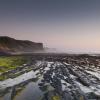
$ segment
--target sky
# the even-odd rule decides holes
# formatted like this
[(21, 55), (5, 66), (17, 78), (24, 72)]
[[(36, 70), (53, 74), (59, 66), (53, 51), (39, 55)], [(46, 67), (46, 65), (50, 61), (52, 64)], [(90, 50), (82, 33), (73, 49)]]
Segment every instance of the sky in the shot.
[(30, 40), (36, 42), (43, 42), (45, 47), (54, 48), (66, 52), (79, 52), (92, 53), (90, 52), (96, 53), (100, 53), (100, 0), (0, 0), (0, 36), (9, 36), (17, 39), (26, 40)]

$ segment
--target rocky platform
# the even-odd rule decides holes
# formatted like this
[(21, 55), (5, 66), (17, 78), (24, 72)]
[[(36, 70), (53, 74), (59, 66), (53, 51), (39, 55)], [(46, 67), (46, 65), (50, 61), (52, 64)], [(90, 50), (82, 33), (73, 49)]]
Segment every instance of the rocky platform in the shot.
[[(18, 89), (32, 81), (33, 81), (33, 83), (35, 78), (35, 84), (39, 84), (36, 86), (41, 90), (43, 95), (41, 99), (42, 100), (100, 100), (100, 68), (99, 63), (100, 65), (100, 60), (99, 58), (79, 57), (62, 57), (62, 58), (57, 56), (57, 57), (48, 56), (50, 57), (45, 56), (47, 57), (38, 57), (36, 60), (36, 57), (31, 57), (31, 62), (30, 64), (26, 64), (25, 67), (22, 67), (21, 71), (25, 71), (25, 73), (11, 80), (13, 81), (9, 82), (6, 85), (6, 83), (9, 79), (2, 81), (0, 81), (0, 85), (1, 89), (3, 84), (3, 87), (10, 88), (10, 98), (12, 98), (8, 100), (17, 100), (15, 96)], [(10, 85), (11, 83), (12, 82), (12, 86)], [(35, 97), (34, 100), (37, 100)], [(18, 82), (18, 79), (19, 80), (21, 81)], [(30, 71), (29, 69), (30, 67)], [(17, 80), (17, 83), (16, 81)]]

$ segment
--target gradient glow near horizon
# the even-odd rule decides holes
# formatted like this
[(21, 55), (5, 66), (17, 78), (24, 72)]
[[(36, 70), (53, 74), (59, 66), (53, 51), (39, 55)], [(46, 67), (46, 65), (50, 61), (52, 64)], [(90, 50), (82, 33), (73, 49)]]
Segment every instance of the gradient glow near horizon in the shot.
[(29, 40), (37, 42), (43, 42), (45, 46), (49, 47), (50, 48), (56, 48), (63, 51), (68, 52), (81, 52), (92, 53), (90, 52), (96, 53), (100, 53), (100, 0), (0, 0), (0, 36), (9, 36), (18, 39)]

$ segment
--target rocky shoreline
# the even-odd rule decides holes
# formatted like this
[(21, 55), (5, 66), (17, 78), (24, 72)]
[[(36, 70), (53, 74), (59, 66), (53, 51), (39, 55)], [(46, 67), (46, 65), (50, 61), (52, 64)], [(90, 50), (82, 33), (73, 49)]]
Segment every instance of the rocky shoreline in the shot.
[[(11, 77), (3, 81), (0, 81), (0, 94), (2, 98), (6, 94), (7, 90), (10, 91), (10, 97), (12, 97), (8, 100), (13, 100), (13, 98), (16, 100), (17, 100), (15, 96), (17, 96), (18, 90), (23, 90), (23, 88), (21, 87), (25, 86), (25, 87), (31, 82), (38, 84), (37, 86), (40, 90), (43, 95), (42, 94), (41, 100), (100, 100), (100, 69), (99, 65), (100, 61), (98, 58), (92, 58), (84, 57), (80, 58), (80, 59), (76, 57), (77, 58), (70, 56), (72, 57), (51, 57), (53, 56), (39, 57), (37, 58), (33, 56), (32, 58), (31, 56), (31, 62), (28, 64), (24, 64), (23, 67), (20, 67), (19, 66), (21, 74), (13, 78)], [(11, 71), (13, 72), (12, 76), (15, 72), (15, 74), (20, 71), (17, 70), (15, 71)], [(9, 73), (5, 73), (8, 75), (9, 75)], [(91, 61), (95, 60), (94, 61), (94, 62)], [(36, 100), (36, 98), (33, 99)]]

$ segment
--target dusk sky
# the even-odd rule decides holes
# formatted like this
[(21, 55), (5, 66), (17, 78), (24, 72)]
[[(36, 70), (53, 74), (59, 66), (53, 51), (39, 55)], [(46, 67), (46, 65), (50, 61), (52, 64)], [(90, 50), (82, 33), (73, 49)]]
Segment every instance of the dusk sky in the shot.
[(0, 0), (0, 36), (9, 36), (17, 39), (26, 40), (30, 40), (36, 42), (43, 42), (45, 47), (46, 46), (50, 48), (57, 48), (58, 50), (62, 50), (66, 52), (85, 52), (89, 53), (91, 52), (100, 53), (100, 0)]

